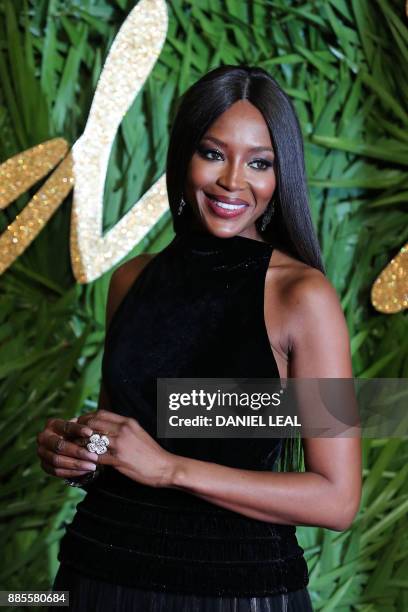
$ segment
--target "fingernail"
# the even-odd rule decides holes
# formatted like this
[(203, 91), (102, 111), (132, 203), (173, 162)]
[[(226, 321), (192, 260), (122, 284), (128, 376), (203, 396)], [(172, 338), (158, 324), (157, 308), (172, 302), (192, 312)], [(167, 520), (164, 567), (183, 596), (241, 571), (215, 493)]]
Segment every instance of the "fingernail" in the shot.
[(93, 433), (93, 429), (92, 431), (89, 427), (85, 427), (84, 429), (83, 427), (81, 431), (82, 435), (90, 437)]
[(98, 455), (95, 453), (87, 453), (86, 456), (87, 459), (91, 461), (97, 461), (98, 459)]
[(95, 464), (91, 463), (87, 463), (85, 464), (86, 468), (87, 469), (88, 469), (92, 471), (95, 471), (97, 466)]

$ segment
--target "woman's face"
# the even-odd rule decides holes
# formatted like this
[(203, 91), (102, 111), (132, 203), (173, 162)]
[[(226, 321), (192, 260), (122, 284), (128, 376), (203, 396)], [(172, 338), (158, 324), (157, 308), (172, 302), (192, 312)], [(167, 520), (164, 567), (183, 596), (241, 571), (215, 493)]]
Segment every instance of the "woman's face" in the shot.
[(256, 107), (246, 100), (240, 100), (235, 103), (217, 119), (205, 133), (191, 159), (188, 169), (184, 195), (187, 205), (192, 205), (200, 226), (204, 226), (208, 231), (220, 237), (228, 237), (236, 235), (257, 239), (262, 239), (255, 226), (255, 222), (264, 212), (274, 193), (276, 182), (274, 167), (274, 154), (268, 128), (262, 115)]

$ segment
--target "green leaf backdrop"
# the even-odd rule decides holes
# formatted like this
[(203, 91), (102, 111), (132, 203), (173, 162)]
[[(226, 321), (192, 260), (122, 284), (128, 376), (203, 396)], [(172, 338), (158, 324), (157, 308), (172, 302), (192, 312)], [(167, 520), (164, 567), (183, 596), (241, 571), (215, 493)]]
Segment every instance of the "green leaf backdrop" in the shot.
[[(313, 218), (319, 236), (327, 272), (340, 297), (351, 335), (354, 375), (362, 377), (408, 377), (407, 314), (382, 315), (370, 305), (370, 287), (380, 271), (408, 239), (407, 199), (408, 129), (408, 32), (403, 0), (174, 0), (168, 2), (169, 26), (166, 42), (156, 66), (124, 119), (114, 143), (105, 188), (104, 230), (110, 228), (164, 171), (168, 134), (177, 97), (194, 81), (216, 65), (247, 63), (268, 69), (294, 100), (303, 128)], [(106, 293), (111, 272), (86, 287), (75, 284), (70, 265), (69, 250), (70, 195), (29, 248), (0, 278), (0, 400), (1, 546), (0, 589), (48, 588), (56, 571), (58, 541), (82, 494), (42, 472), (35, 451), (36, 435), (51, 415), (66, 418), (95, 408), (100, 376)], [(114, 37), (135, 2), (124, 0), (0, 0), (0, 161), (52, 137), (62, 136), (72, 144), (83, 131), (100, 71)], [(364, 440), (364, 489), (361, 509), (351, 529), (341, 532), (298, 526), (298, 535), (309, 565), (311, 594), (315, 610), (408, 610), (408, 445), (402, 439)], [(144, 251), (157, 252), (171, 240), (172, 230), (168, 214), (126, 258)], [(4, 230), (35, 192), (37, 185), (0, 214), (0, 231)]]

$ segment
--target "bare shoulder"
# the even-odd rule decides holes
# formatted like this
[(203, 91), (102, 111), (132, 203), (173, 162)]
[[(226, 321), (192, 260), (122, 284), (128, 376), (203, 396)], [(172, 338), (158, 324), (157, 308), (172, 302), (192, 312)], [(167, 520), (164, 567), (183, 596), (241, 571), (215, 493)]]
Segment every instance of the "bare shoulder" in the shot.
[(114, 313), (129, 290), (146, 265), (154, 258), (156, 254), (142, 253), (130, 259), (119, 266), (112, 274), (109, 287), (106, 313), (108, 325)]
[(128, 289), (144, 267), (156, 254), (141, 253), (120, 265), (113, 273), (111, 279), (111, 285), (113, 285), (115, 290)]
[(331, 307), (335, 304), (339, 305), (339, 301), (336, 290), (325, 275), (319, 270), (300, 261), (281, 251), (276, 250), (272, 259), (269, 269), (272, 273), (274, 289), (277, 293), (282, 305), (294, 314), (314, 309), (316, 307)]
[(300, 261), (277, 249), (273, 253), (267, 275), (266, 290), (266, 322), (269, 322), (270, 338), (286, 357), (301, 338), (310, 333), (324, 333), (330, 330), (330, 334), (337, 333), (344, 337), (347, 333), (347, 327), (337, 292), (327, 277), (319, 270)]

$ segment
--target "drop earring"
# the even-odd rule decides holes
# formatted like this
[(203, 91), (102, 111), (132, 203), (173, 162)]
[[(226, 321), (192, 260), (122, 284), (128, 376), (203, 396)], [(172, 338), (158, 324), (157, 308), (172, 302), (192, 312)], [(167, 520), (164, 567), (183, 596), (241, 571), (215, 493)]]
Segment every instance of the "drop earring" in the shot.
[(177, 215), (181, 215), (183, 211), (183, 209), (186, 204), (185, 199), (184, 201), (183, 195), (182, 195), (179, 206), (177, 213)]
[(262, 218), (261, 227), (261, 231), (265, 231), (265, 230), (271, 219), (274, 214), (275, 211), (274, 198), (270, 203)]

